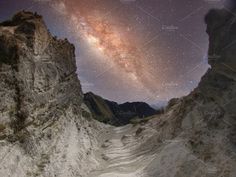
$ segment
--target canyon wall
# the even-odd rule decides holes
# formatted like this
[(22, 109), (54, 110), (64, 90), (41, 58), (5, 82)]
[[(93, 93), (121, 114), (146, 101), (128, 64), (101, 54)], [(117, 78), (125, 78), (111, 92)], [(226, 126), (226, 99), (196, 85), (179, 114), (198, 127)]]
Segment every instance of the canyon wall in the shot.
[(74, 51), (75, 47), (66, 40), (59, 40), (52, 36), (48, 31), (41, 16), (28, 12), (20, 12), (13, 17), (12, 20), (0, 23), (0, 93), (1, 97), (0, 102), (0, 176), (59, 176), (63, 177), (76, 176), (81, 176), (97, 166), (93, 153), (93, 149), (96, 149), (97, 139), (96, 137), (101, 129), (101, 125), (93, 120), (89, 111), (83, 103), (83, 95), (81, 89), (80, 83), (77, 77)]

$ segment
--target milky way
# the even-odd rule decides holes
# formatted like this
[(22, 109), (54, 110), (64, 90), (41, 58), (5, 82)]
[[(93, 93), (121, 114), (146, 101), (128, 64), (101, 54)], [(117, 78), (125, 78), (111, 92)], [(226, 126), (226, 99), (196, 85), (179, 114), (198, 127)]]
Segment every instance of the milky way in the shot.
[(168, 100), (173, 97), (179, 97), (187, 94), (196, 87), (201, 77), (206, 71), (208, 67), (207, 60), (208, 37), (205, 31), (204, 16), (211, 7), (223, 7), (224, 1), (190, 0), (180, 0), (176, 1), (168, 0), (33, 0), (22, 0), (20, 5), (14, 5), (19, 1), (14, 0), (0, 1), (1, 12), (1, 20), (13, 14), (17, 10), (25, 9), (35, 11), (43, 15), (45, 19), (50, 31), (60, 37), (67, 37), (71, 42), (75, 44), (76, 50), (78, 73), (84, 92), (88, 91), (92, 91), (104, 97), (118, 102), (133, 101), (146, 101), (152, 104)]
[[(137, 99), (167, 100), (173, 97), (182, 96), (190, 91), (195, 87), (201, 76), (206, 70), (208, 66), (206, 61), (207, 47), (207, 42), (203, 43), (204, 40), (197, 42), (199, 36), (193, 36), (194, 30), (201, 31), (194, 27), (190, 34), (185, 34), (189, 27), (191, 18), (196, 18), (196, 24), (202, 23), (202, 27), (204, 26), (203, 19), (204, 15), (209, 7), (205, 7), (220, 4), (208, 4), (204, 2), (197, 3), (188, 1), (187, 5), (183, 5), (186, 1), (175, 3), (160, 1), (151, 1), (147, 2), (141, 1), (121, 1), (89, 1), (81, 0), (79, 1), (63, 1), (57, 2), (55, 7), (60, 9), (59, 11), (72, 20), (71, 26), (75, 28), (74, 33), (87, 42), (89, 47), (97, 51), (92, 52), (95, 57), (100, 52), (99, 58), (106, 62), (108, 65), (105, 69), (101, 67), (102, 72), (98, 72), (98, 75), (104, 77), (113, 73), (113, 80), (109, 81), (112, 85), (118, 76), (121, 84), (117, 85), (122, 91), (122, 85), (128, 83), (130, 88), (134, 93), (139, 89), (144, 92), (142, 96), (137, 91), (136, 95), (131, 95)], [(186, 12), (182, 13), (180, 9), (178, 9), (178, 5), (182, 5)], [(199, 32), (199, 35), (205, 36)], [(190, 9), (194, 10), (191, 13)], [(178, 17), (175, 17), (176, 13)]]
[[(118, 21), (116, 17), (112, 18), (107, 18), (106, 12), (105, 14), (100, 11), (95, 11), (91, 10), (94, 2), (89, 5), (89, 3), (83, 4), (83, 1), (72, 3), (65, 2), (59, 6), (63, 8), (61, 12), (65, 14), (71, 18), (72, 24), (76, 30), (74, 32), (82, 38), (83, 40), (88, 42), (89, 46), (104, 55), (101, 57), (109, 63), (111, 67), (110, 66), (111, 71), (114, 68), (118, 70), (118, 75), (128, 81), (131, 85), (136, 86), (145, 90), (151, 95), (155, 95), (157, 91), (160, 84), (156, 80), (161, 80), (151, 73), (143, 51), (141, 51), (141, 46), (133, 42), (132, 38), (129, 34), (123, 32), (129, 30), (126, 27), (121, 29), (117, 29), (117, 24), (114, 25), (114, 21)], [(58, 3), (56, 4), (55, 8), (58, 8)]]

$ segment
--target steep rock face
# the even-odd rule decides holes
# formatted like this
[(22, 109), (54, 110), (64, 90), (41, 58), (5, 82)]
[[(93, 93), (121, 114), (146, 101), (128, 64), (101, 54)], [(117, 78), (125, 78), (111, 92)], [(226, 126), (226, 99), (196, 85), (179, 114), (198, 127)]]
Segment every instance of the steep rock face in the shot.
[(92, 113), (94, 118), (102, 122), (117, 126), (125, 125), (130, 123), (132, 119), (140, 119), (148, 117), (158, 113), (158, 111), (157, 111), (151, 107), (146, 103), (142, 102), (129, 102), (121, 104), (119, 104), (115, 102), (104, 99), (101, 97), (92, 93), (93, 92), (89, 92), (89, 93), (84, 94), (84, 100), (85, 104), (89, 107)]
[[(164, 116), (157, 121), (152, 121), (158, 124), (157, 128), (158, 140), (166, 142), (169, 138), (169, 143), (160, 146), (161, 152), (158, 157), (154, 158), (152, 164), (145, 168), (144, 173), (148, 176), (156, 176), (164, 174), (160, 176), (173, 176), (178, 177), (189, 176), (206, 176), (204, 177), (218, 176), (231, 177), (236, 176), (235, 165), (236, 167), (236, 125), (236, 113), (235, 109), (236, 103), (236, 57), (236, 48), (235, 41), (236, 23), (234, 13), (224, 10), (211, 10), (206, 16), (205, 20), (207, 24), (207, 32), (209, 35), (209, 64), (212, 66), (202, 78), (197, 88), (189, 95), (183, 98), (172, 101), (169, 105)], [(170, 164), (168, 168), (165, 164)]]
[[(48, 176), (59, 176), (64, 177), (85, 175), (90, 169), (96, 168), (96, 161), (94, 158), (92, 149), (96, 149), (96, 136), (101, 128), (99, 123), (95, 123), (91, 118), (91, 114), (82, 101), (83, 97), (79, 81), (76, 74), (76, 68), (74, 50), (74, 46), (66, 40), (58, 40), (50, 35), (43, 21), (41, 16), (28, 12), (20, 12), (13, 17), (12, 20), (4, 22), (0, 24), (0, 128), (0, 176)], [(83, 164), (91, 164), (90, 167)]]

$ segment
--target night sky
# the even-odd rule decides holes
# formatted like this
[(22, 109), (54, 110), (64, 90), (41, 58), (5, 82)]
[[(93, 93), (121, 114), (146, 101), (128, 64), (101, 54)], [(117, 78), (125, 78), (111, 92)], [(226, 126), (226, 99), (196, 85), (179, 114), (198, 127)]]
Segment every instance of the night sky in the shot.
[(36, 0), (0, 0), (0, 21), (8, 19), (15, 13), (20, 10), (35, 11), (42, 15), (51, 33), (61, 38), (68, 38), (70, 42), (74, 44), (76, 48), (78, 75), (84, 92), (91, 91), (108, 99), (119, 102), (134, 101), (145, 101), (151, 104), (160, 104), (174, 97), (179, 97), (187, 94), (196, 87), (201, 77), (206, 71), (208, 67), (207, 60), (208, 38), (204, 21), (204, 16), (210, 8), (223, 8), (225, 3), (220, 0)]

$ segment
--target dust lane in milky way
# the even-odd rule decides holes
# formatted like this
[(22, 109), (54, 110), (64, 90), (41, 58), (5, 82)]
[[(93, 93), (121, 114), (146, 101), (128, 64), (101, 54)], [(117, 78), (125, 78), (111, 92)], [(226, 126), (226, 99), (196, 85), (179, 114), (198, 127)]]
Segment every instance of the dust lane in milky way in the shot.
[[(100, 57), (106, 60), (112, 67), (110, 68), (116, 70), (116, 75), (129, 83), (131, 89), (135, 87), (145, 91), (145, 97), (155, 97), (161, 93), (165, 98), (165, 89), (163, 86), (170, 73), (165, 72), (161, 69), (167, 68), (165, 60), (152, 61), (156, 54), (148, 54), (146, 50), (145, 46), (152, 42), (153, 39), (151, 35), (148, 40), (143, 38), (135, 34), (135, 28), (141, 29), (143, 24), (140, 21), (136, 24), (138, 17), (136, 13), (137, 7), (124, 6), (120, 2), (114, 3), (107, 3), (102, 4), (100, 0), (98, 4), (90, 3), (83, 1), (76, 2), (70, 1), (71, 2), (60, 4), (56, 4), (57, 8), (61, 6), (61, 11), (71, 18), (73, 26), (76, 28), (75, 32), (79, 34), (83, 40), (88, 42), (89, 46), (97, 50), (106, 56)], [(119, 7), (124, 11), (129, 10), (133, 11), (133, 16), (136, 18), (134, 23), (130, 25), (130, 19), (128, 19), (118, 13), (114, 13), (111, 17), (104, 8), (110, 9), (119, 8)], [(160, 57), (165, 49), (160, 47), (157, 52), (159, 57)], [(159, 66), (157, 67), (153, 66), (153, 62)]]
[[(135, 85), (144, 89), (151, 95), (156, 93), (160, 84), (160, 78), (154, 77), (154, 73), (150, 73), (149, 64), (146, 59), (144, 54), (141, 50), (142, 46), (136, 43), (133, 43), (133, 38), (136, 37), (131, 35), (127, 32), (127, 28), (119, 29), (116, 28), (117, 25), (111, 25), (116, 21), (120, 21), (116, 17), (112, 18), (107, 18), (106, 14), (101, 13), (101, 11), (91, 11), (92, 7), (88, 6), (89, 3), (83, 4), (84, 1), (80, 1), (80, 3), (72, 4), (74, 5), (65, 4), (65, 11), (67, 12), (66, 8), (77, 7), (78, 11), (75, 13), (70, 14), (72, 20), (75, 28), (76, 28), (83, 39), (89, 43), (90, 47), (93, 47), (106, 56), (107, 57), (103, 57), (112, 66), (118, 70), (118, 76), (124, 76), (124, 78), (134, 85)], [(123, 72), (123, 75), (119, 74), (119, 73)]]
[[(179, 3), (149, 0), (151, 1), (134, 1), (127, 3), (127, 1), (98, 1), (94, 0), (89, 1), (82, 0), (78, 1), (61, 1), (55, 5), (60, 6), (62, 11), (71, 18), (73, 27), (75, 28), (75, 34), (79, 34), (82, 39), (88, 43), (88, 47), (92, 48), (92, 55), (96, 56), (108, 64), (108, 70), (102, 75), (108, 75), (113, 72), (114, 76), (119, 78), (122, 83), (118, 86), (122, 89), (122, 85), (128, 83), (131, 90), (134, 92), (139, 89), (144, 92), (144, 97), (139, 96), (137, 91), (137, 100), (148, 98), (166, 100), (186, 94), (197, 85), (197, 83), (208, 67), (206, 59), (207, 51), (207, 37), (205, 34), (205, 39), (201, 36), (198, 42), (199, 36), (192, 34), (196, 32), (204, 36), (205, 32), (203, 19), (204, 15), (211, 6), (218, 6), (222, 4), (208, 4), (202, 1), (198, 2), (182, 0)], [(202, 29), (188, 27), (192, 24), (201, 24)], [(190, 22), (191, 18), (195, 18), (196, 22)], [(112, 85), (114, 81), (109, 81)], [(186, 34), (186, 31), (191, 32)]]
[(81, 82), (84, 92), (91, 91), (108, 99), (120, 102), (131, 101), (146, 101), (152, 104), (167, 100), (173, 97), (179, 97), (189, 93), (198, 83), (201, 77), (208, 68), (207, 59), (208, 37), (205, 31), (204, 16), (211, 7), (223, 7), (223, 1), (191, 0), (180, 0), (176, 1), (166, 0), (58, 0), (22, 0), (19, 6), (14, 5), (19, 1), (13, 0), (7, 1), (0, 1), (0, 5), (2, 9), (0, 12), (0, 19), (7, 18), (17, 11), (25, 9), (26, 10), (36, 11), (44, 16), (44, 18), (50, 31), (61, 38), (67, 37), (76, 47), (76, 52), (79, 78)]

